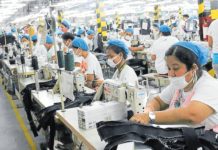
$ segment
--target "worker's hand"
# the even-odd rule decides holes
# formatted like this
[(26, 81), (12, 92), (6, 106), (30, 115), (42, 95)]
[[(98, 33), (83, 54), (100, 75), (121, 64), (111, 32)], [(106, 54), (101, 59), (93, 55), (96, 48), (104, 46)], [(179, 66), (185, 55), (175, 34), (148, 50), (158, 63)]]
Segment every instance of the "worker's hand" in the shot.
[(147, 113), (142, 113), (138, 114), (135, 114), (132, 118), (131, 116), (130, 121), (137, 122), (138, 123), (145, 124), (145, 125), (149, 123), (149, 118)]

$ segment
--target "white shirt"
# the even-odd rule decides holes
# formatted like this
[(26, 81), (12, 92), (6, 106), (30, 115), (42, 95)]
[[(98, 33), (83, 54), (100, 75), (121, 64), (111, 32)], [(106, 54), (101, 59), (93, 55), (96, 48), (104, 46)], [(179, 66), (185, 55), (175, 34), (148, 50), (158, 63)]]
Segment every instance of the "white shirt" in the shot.
[[(121, 40), (125, 43), (128, 48), (132, 47), (131, 46), (131, 41), (128, 41), (123, 38)], [(132, 59), (133, 57), (131, 50), (129, 48), (128, 56), (127, 54), (127, 59), (126, 60)]]
[(40, 61), (44, 62), (42, 61), (46, 62), (47, 58), (47, 50), (44, 45), (41, 45), (37, 43), (36, 46), (33, 47), (33, 51), (32, 55), (35, 56), (37, 56), (38, 60), (42, 60)]
[[(202, 75), (196, 83), (193, 88), (194, 94), (191, 100), (196, 101), (198, 101), (207, 105), (214, 109), (215, 113), (214, 114), (210, 116), (200, 124), (206, 127), (206, 129), (210, 129), (214, 127), (216, 125), (218, 125), (218, 93), (217, 95), (218, 87), (218, 80), (213, 78), (205, 71), (204, 70)], [(170, 104), (171, 101), (176, 90), (176, 89), (169, 85), (167, 88), (165, 88), (159, 96), (166, 104)], [(186, 95), (187, 97), (187, 94), (183, 94)], [(186, 93), (185, 91), (184, 93)], [(185, 100), (185, 97), (184, 98)]]
[(84, 39), (88, 46), (90, 52), (91, 51), (93, 50), (93, 43), (94, 45), (93, 40), (88, 39), (88, 37), (85, 37)]
[(165, 59), (163, 58), (165, 58), (165, 54), (170, 47), (177, 42), (178, 42), (178, 39), (174, 37), (170, 36), (162, 36), (155, 41), (154, 42), (151, 48), (150, 47), (152, 54), (156, 55), (155, 66), (156, 71), (157, 69), (157, 73), (162, 74), (164, 74), (168, 73), (168, 70)]
[(118, 69), (117, 69), (114, 74), (112, 78), (112, 79), (122, 81), (120, 82), (125, 83), (129, 85), (136, 86), (134, 85), (138, 84), (138, 80), (137, 76), (135, 72), (130, 66), (126, 65), (125, 65), (122, 71), (121, 72), (120, 74)]
[(208, 31), (208, 35), (212, 37), (213, 41), (213, 45), (212, 48), (213, 52), (214, 52), (218, 53), (218, 19), (216, 20), (214, 20), (210, 25)]
[(53, 48), (50, 48), (47, 52), (47, 61), (52, 63), (52, 57), (56, 55), (55, 54), (54, 46), (51, 47)]
[(98, 79), (99, 79), (103, 80), (103, 76), (102, 69), (99, 62), (96, 57), (96, 56), (89, 52), (87, 57), (85, 58), (84, 59), (85, 63), (86, 61), (87, 67), (87, 71), (86, 69), (85, 74), (95, 74), (97, 78)]

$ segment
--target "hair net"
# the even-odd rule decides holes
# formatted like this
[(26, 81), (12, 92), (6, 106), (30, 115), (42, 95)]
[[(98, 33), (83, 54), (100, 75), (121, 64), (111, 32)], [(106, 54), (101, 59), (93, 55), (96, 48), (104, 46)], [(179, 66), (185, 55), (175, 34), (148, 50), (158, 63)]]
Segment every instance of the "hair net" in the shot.
[(94, 35), (95, 32), (92, 30), (88, 30), (87, 33), (89, 35)]
[(178, 27), (178, 26), (177, 22), (173, 23), (172, 24), (173, 27)]
[(37, 39), (37, 35), (36, 34), (31, 37), (32, 41), (36, 41)]
[(127, 46), (123, 41), (119, 40), (115, 39), (117, 40), (109, 40), (108, 42), (108, 46), (114, 45), (119, 47), (124, 51), (127, 56), (129, 52), (129, 50)]
[(134, 30), (131, 28), (128, 28), (124, 31), (132, 34), (134, 33)]
[(46, 43), (49, 44), (53, 44), (53, 39), (50, 35), (46, 35)]
[(12, 34), (13, 33), (16, 32), (16, 28), (14, 27), (12, 28), (11, 29)]
[(67, 28), (69, 29), (70, 28), (70, 24), (69, 21), (65, 20), (64, 20), (60, 23), (62, 24)]
[(75, 47), (77, 47), (83, 50), (84, 51), (88, 51), (88, 46), (86, 42), (84, 42), (86, 41), (81, 38), (75, 38), (72, 42), (72, 46)]
[(84, 30), (80, 28), (79, 28), (76, 34), (78, 36), (79, 36), (84, 33)]
[(30, 39), (28, 38), (30, 38), (28, 34), (23, 34), (21, 37), (21, 39), (24, 38), (28, 40)]
[(171, 30), (169, 26), (165, 25), (161, 25), (159, 30), (161, 31), (159, 32), (171, 32)]
[(185, 48), (193, 52), (198, 58), (198, 60), (201, 66), (202, 66), (206, 64), (208, 59), (208, 49), (198, 44), (192, 42), (188, 42), (184, 41), (183, 42), (179, 42), (174, 45), (176, 46), (180, 46)]

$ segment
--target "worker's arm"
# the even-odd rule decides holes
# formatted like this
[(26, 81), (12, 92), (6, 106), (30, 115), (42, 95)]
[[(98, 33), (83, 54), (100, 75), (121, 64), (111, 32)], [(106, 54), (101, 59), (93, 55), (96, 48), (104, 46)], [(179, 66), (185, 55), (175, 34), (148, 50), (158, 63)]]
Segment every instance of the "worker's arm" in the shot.
[(212, 49), (213, 43), (213, 38), (210, 36), (208, 36), (208, 43), (209, 47), (211, 47)]
[(133, 52), (140, 51), (144, 50), (144, 47), (129, 47), (129, 49)]
[[(215, 112), (211, 107), (201, 102), (192, 100), (190, 103), (187, 107), (176, 108), (164, 110), (162, 111), (156, 111), (154, 112), (156, 117), (155, 122), (155, 124), (198, 124), (200, 123), (211, 115)], [(149, 118), (148, 113), (143, 113), (135, 115), (131, 118), (132, 121), (139, 122), (143, 124), (148, 124), (149, 122)]]
[(153, 99), (148, 102), (144, 110), (145, 113), (152, 111), (158, 111), (166, 109), (169, 105), (165, 103), (161, 100), (159, 96), (154, 97)]
[(101, 85), (104, 81), (105, 80), (95, 79), (95, 78), (94, 74), (87, 74), (86, 77), (86, 83), (87, 87), (91, 88), (95, 88)]

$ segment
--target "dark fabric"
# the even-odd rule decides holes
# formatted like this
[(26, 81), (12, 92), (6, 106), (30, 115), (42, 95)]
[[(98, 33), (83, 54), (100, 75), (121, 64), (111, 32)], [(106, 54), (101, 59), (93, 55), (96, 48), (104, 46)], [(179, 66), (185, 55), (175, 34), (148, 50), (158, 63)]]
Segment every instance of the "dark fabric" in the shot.
[(200, 144), (197, 136), (194, 129), (192, 128), (182, 128), (182, 130), (184, 137), (185, 145), (186, 143), (187, 147), (186, 149), (189, 150), (198, 149), (196, 148), (200, 147)]
[[(56, 112), (56, 111), (61, 109), (61, 103), (57, 103), (52, 106), (45, 108), (41, 110), (37, 113), (37, 118), (41, 118), (39, 120), (39, 125), (37, 129), (38, 130), (40, 130), (42, 127), (45, 131), (48, 127), (50, 130), (50, 135), (48, 145), (50, 149), (51, 150), (53, 150), (54, 143), (54, 139), (56, 131), (54, 119)], [(93, 99), (94, 95), (95, 94), (89, 95), (82, 93), (74, 93), (75, 97), (75, 99), (76, 100), (72, 101), (68, 99), (64, 102), (65, 106), (65, 109), (70, 108), (78, 107), (80, 106), (92, 104), (91, 103)]]
[[(33, 84), (29, 84), (31, 85), (26, 86), (26, 88), (22, 90), (21, 94), (23, 95), (23, 100), (24, 108), (26, 112), (27, 118), (30, 124), (30, 127), (35, 137), (38, 136), (36, 125), (35, 125), (32, 117), (31, 112), (34, 108), (31, 98), (31, 91), (36, 89), (35, 84), (35, 83)], [(53, 88), (56, 82), (56, 80), (54, 80), (50, 81), (41, 83), (39, 83), (41, 91), (42, 90), (47, 90)]]
[(169, 128), (163, 129), (158, 127), (148, 126), (126, 121), (109, 121), (107, 122), (101, 122), (97, 123), (97, 130), (100, 138), (108, 143), (105, 148), (105, 150), (111, 150), (116, 149), (117, 145), (124, 143), (129, 142), (143, 143), (148, 146), (155, 150), (194, 150), (201, 147), (205, 150), (218, 150), (218, 143), (216, 140), (216, 133), (212, 131), (204, 131), (204, 127), (196, 128)]

